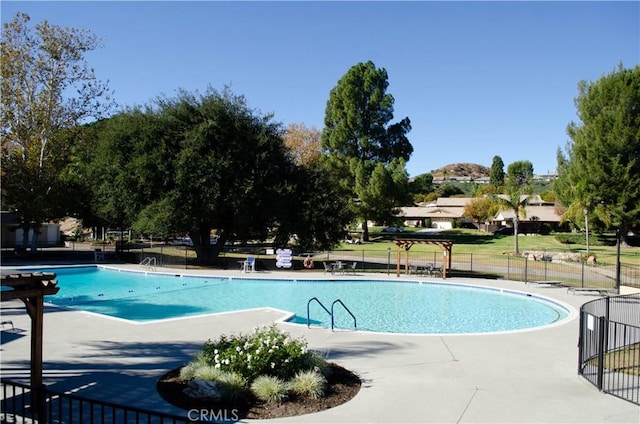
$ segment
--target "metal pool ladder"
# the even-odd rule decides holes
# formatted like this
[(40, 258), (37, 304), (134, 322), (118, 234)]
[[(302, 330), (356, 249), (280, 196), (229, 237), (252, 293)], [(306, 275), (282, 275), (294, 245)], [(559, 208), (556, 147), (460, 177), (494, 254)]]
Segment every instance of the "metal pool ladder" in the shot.
[(156, 257), (154, 257), (148, 256), (150, 257), (145, 257), (139, 264), (140, 266), (144, 266), (147, 270), (151, 270), (155, 271), (156, 267)]
[(339, 299), (337, 299), (333, 302), (331, 306), (331, 311), (316, 297), (312, 297), (307, 303), (307, 326), (310, 327), (310, 304), (314, 301), (318, 303), (331, 318), (331, 328), (333, 332), (335, 326), (334, 321), (334, 308), (337, 303), (341, 305), (353, 319), (354, 323), (354, 329), (357, 328), (357, 323), (356, 318), (346, 305)]

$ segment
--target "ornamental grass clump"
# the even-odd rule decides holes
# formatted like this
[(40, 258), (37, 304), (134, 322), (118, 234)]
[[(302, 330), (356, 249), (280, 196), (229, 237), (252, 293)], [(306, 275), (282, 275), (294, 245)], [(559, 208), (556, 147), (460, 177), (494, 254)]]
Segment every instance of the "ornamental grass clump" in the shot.
[(206, 359), (202, 352), (199, 352), (188, 364), (181, 368), (180, 373), (180, 377), (184, 380), (190, 380), (194, 378), (200, 378), (195, 376), (198, 369), (204, 366), (208, 366)]
[(307, 396), (313, 399), (318, 399), (324, 396), (326, 384), (327, 384), (326, 378), (316, 370), (310, 370), (297, 373), (295, 377), (288, 382), (288, 390), (298, 396), (307, 397)]
[(247, 380), (239, 374), (234, 372), (221, 372), (216, 381), (222, 397), (233, 401), (242, 399), (246, 396), (247, 386)]
[(251, 385), (251, 391), (258, 399), (266, 403), (275, 404), (282, 402), (287, 398), (287, 383), (280, 378), (268, 375), (263, 375), (256, 378)]
[(213, 366), (208, 364), (198, 364), (198, 365), (193, 372), (193, 376), (192, 378), (201, 380), (210, 381), (217, 381), (224, 372), (219, 369)]

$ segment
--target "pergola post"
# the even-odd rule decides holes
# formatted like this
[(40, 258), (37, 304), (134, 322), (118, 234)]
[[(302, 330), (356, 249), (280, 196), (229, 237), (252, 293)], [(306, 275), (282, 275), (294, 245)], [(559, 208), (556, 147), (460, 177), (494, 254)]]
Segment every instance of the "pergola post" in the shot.
[(1, 300), (5, 301), (19, 299), (24, 303), (28, 314), (31, 319), (31, 347), (30, 364), (31, 372), (30, 379), (32, 403), (39, 423), (47, 424), (46, 409), (46, 399), (45, 395), (46, 389), (43, 383), (43, 332), (44, 310), (44, 296), (57, 293), (59, 289), (55, 280), (55, 274), (32, 273), (27, 274), (18, 274), (2, 275), (2, 286), (8, 286), (14, 290), (1, 290)]
[(33, 403), (35, 406), (39, 422), (46, 423), (45, 408), (45, 388), (42, 381), (43, 367), (43, 333), (44, 307), (43, 296), (39, 295), (33, 297), (21, 299), (25, 305), (28, 313), (31, 319), (31, 347), (30, 358), (31, 356), (30, 366), (31, 370), (30, 381)]

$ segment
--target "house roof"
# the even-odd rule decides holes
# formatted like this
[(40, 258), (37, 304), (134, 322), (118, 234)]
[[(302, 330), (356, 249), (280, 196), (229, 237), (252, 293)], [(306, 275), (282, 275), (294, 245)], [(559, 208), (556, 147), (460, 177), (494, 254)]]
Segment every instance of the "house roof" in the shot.
[[(529, 205), (525, 207), (526, 216), (520, 216), (520, 221), (525, 221), (523, 222), (532, 221), (532, 217), (536, 217), (538, 221), (547, 222), (560, 222), (561, 215), (556, 212), (556, 208), (553, 206)], [(503, 210), (498, 213), (494, 219), (499, 221), (506, 220), (512, 220), (515, 214), (513, 210)]]
[(462, 216), (463, 208), (456, 208), (460, 210), (457, 210), (449, 208), (435, 207), (401, 207), (398, 216), (407, 219), (439, 218), (458, 218)]
[[(454, 219), (463, 217), (464, 210), (467, 205), (476, 198), (471, 197), (440, 197), (435, 201), (425, 205), (419, 206), (401, 207), (398, 216), (407, 219), (444, 218)], [(560, 215), (556, 213), (555, 206), (544, 202), (539, 195), (531, 195), (525, 209), (526, 213), (526, 217), (521, 216), (521, 221), (530, 221), (532, 217), (537, 217), (538, 221), (551, 222), (560, 222)], [(494, 219), (498, 221), (507, 220), (512, 220), (514, 216), (513, 210), (505, 210), (499, 212)], [(499, 197), (508, 198), (505, 194)], [(524, 199), (526, 195), (520, 198)]]
[[(528, 197), (528, 201), (527, 204), (530, 205), (545, 205), (549, 206), (554, 204), (552, 203), (546, 202), (540, 197), (542, 196), (535, 194), (537, 195), (521, 195), (520, 197), (520, 201), (522, 201), (526, 198)], [(496, 196), (507, 200), (508, 200), (510, 196), (503, 194), (499, 194)]]
[(437, 199), (436, 204), (439, 207), (459, 207), (463, 208), (475, 198), (465, 197), (441, 197)]

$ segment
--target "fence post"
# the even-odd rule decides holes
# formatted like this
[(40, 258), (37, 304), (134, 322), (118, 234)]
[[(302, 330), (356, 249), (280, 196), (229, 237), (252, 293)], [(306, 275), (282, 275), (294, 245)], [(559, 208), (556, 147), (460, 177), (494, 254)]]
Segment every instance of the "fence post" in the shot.
[[(606, 320), (607, 325), (606, 326), (603, 331), (604, 333), (604, 338), (606, 345), (607, 343), (606, 350), (607, 351), (608, 351), (609, 343), (609, 339), (610, 307), (610, 299), (611, 299), (608, 295), (605, 299), (605, 313), (604, 317)], [(604, 346), (603, 347), (603, 351), (605, 351)]]
[(616, 231), (616, 258), (615, 281), (615, 285), (614, 290), (615, 294), (620, 294), (621, 273), (620, 250), (621, 240), (621, 236), (620, 227)]
[(581, 263), (581, 287), (584, 287), (584, 275), (585, 272), (584, 259)]
[(603, 388), (604, 358), (605, 326), (606, 319), (603, 317), (598, 317), (598, 352), (597, 375), (596, 385), (598, 389), (602, 392)]
[(526, 255), (525, 258), (524, 276), (524, 281), (527, 282), (528, 282), (528, 255)]
[(472, 274), (473, 270), (473, 253), (470, 253), (470, 271)]
[(387, 275), (389, 275), (390, 271), (390, 256), (391, 248), (389, 247), (387, 247), (387, 266)]
[(579, 312), (579, 324), (578, 347), (578, 375), (584, 375), (583, 371), (584, 357), (583, 358), (584, 352), (584, 348), (583, 343), (586, 324), (587, 315), (585, 311), (581, 309)]
[(507, 255), (507, 279), (510, 279), (510, 255)]

